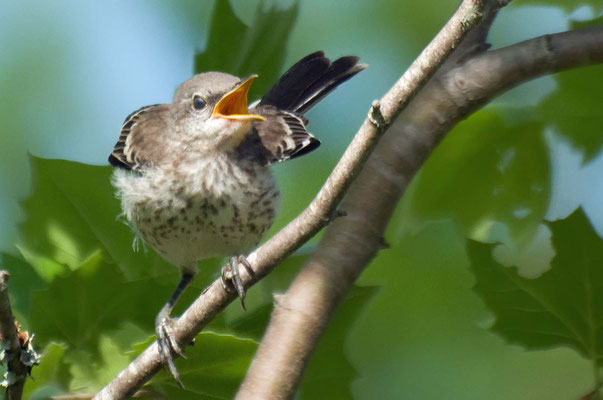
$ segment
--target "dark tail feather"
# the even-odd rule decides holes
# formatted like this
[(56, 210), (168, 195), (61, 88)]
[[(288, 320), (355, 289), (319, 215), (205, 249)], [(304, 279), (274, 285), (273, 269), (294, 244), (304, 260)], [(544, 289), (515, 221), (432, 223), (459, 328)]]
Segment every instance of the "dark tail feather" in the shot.
[(321, 77), (299, 97), (304, 101), (297, 107), (296, 111), (303, 114), (307, 111), (338, 86), (342, 83), (349, 79), (368, 66), (365, 64), (358, 64), (358, 58), (354, 56), (346, 56), (338, 59), (331, 64), (325, 74)]
[(339, 85), (365, 68), (367, 64), (358, 64), (358, 58), (354, 56), (341, 57), (333, 62), (326, 58), (321, 50), (303, 58), (288, 70), (260, 101), (260, 105), (271, 105), (283, 110), (293, 111), (302, 114), (308, 110)]

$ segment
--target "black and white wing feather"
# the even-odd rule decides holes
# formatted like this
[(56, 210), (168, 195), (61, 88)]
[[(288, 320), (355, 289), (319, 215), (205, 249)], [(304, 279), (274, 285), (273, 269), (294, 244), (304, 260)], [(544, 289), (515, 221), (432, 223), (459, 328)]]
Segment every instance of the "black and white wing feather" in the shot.
[(341, 57), (333, 62), (325, 56), (321, 50), (305, 57), (292, 66), (273, 86), (250, 111), (264, 116), (266, 121), (256, 122), (254, 126), (263, 147), (268, 154), (266, 158), (268, 163), (284, 161), (309, 153), (320, 145), (320, 141), (306, 130), (307, 120), (303, 114), (339, 85), (352, 77), (367, 66), (363, 64), (358, 64), (358, 58), (354, 56)]
[(265, 151), (265, 163), (270, 164), (285, 161), (305, 154), (315, 149), (320, 145), (320, 141), (311, 134), (307, 132), (305, 125), (306, 121), (304, 117), (289, 111), (279, 110), (272, 106), (262, 107), (258, 107), (250, 111), (266, 117), (266, 121), (256, 122), (254, 126), (262, 146)]

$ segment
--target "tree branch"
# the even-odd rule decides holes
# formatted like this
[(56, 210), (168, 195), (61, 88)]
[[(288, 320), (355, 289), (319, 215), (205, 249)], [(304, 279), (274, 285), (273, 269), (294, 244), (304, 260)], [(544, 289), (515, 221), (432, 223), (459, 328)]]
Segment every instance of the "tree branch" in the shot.
[[(374, 102), (369, 114), (333, 171), (311, 204), (297, 217), (248, 257), (253, 269), (253, 276), (243, 272), (241, 277), (245, 287), (249, 287), (266, 275), (281, 261), (308, 240), (329, 222), (346, 190), (356, 176), (380, 137), (425, 83), (462, 39), (467, 32), (481, 19), (484, 0), (464, 0), (453, 17), (455, 22), (447, 24), (438, 35), (439, 43), (432, 42), (421, 54), (380, 102)], [(182, 345), (190, 344), (192, 340), (211, 319), (234, 299), (234, 294), (225, 290), (219, 278), (209, 286), (183, 314), (176, 323), (173, 331), (175, 339)], [(132, 395), (161, 368), (156, 341), (138, 357), (111, 382), (95, 395), (94, 399), (121, 399)]]
[(343, 200), (341, 208), (347, 212), (347, 217), (339, 219), (328, 227), (317, 249), (284, 295), (275, 297), (275, 306), (268, 328), (237, 396), (240, 399), (275, 399), (292, 398), (310, 356), (335, 309), (356, 279), (381, 247), (381, 239), (393, 211), (411, 179), (443, 136), (459, 121), (478, 109), (499, 94), (519, 84), (543, 74), (556, 72), (570, 68), (603, 62), (603, 27), (596, 27), (540, 37), (474, 57), (436, 77), (426, 85), (383, 138)]
[(21, 361), (21, 347), (14, 317), (12, 311), (8, 294), (8, 281), (10, 274), (4, 270), (0, 270), (0, 336), (2, 343), (2, 359), (7, 361), (7, 374), (4, 382), (7, 386), (6, 391), (6, 400), (17, 400), (21, 399), (26, 377), (30, 368)]

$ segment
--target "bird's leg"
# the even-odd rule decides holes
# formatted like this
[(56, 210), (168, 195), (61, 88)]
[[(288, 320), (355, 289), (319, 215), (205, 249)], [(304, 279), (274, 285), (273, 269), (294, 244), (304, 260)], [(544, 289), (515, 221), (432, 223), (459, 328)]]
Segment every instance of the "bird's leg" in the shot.
[(182, 293), (194, 276), (191, 272), (182, 272), (181, 280), (167, 302), (158, 314), (155, 321), (155, 327), (160, 357), (162, 363), (168, 367), (175, 380), (183, 387), (179, 374), (175, 366), (172, 351), (186, 359), (181, 348), (173, 337), (172, 328), (174, 320), (170, 315), (174, 306)]
[(241, 301), (243, 309), (245, 309), (245, 305), (244, 301), (246, 292), (245, 288), (239, 274), (239, 265), (243, 265), (249, 274), (253, 276), (253, 271), (250, 264), (244, 255), (239, 255), (231, 258), (229, 262), (222, 270), (221, 274), (223, 286), (229, 291), (235, 289)]

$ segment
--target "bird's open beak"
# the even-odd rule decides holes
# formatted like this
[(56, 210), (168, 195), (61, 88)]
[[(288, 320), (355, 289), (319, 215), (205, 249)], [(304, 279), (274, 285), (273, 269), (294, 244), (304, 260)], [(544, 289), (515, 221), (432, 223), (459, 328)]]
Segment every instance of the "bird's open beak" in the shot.
[(213, 117), (217, 117), (234, 120), (266, 120), (263, 116), (256, 114), (250, 114), (248, 110), (248, 92), (254, 79), (259, 76), (254, 74), (244, 80), (235, 88), (226, 94), (219, 100), (214, 109), (212, 115)]

